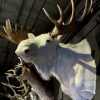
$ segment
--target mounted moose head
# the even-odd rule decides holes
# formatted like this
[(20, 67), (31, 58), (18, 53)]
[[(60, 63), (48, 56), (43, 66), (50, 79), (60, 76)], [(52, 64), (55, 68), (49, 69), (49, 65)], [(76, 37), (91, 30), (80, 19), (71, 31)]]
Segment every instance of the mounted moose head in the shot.
[[(52, 32), (50, 33), (42, 34), (38, 36), (35, 37), (32, 33), (29, 33), (27, 36), (28, 38), (24, 40), (22, 37), (22, 41), (16, 41), (11, 34), (12, 32), (11, 26), (9, 20), (6, 21), (6, 27), (4, 27), (5, 33), (7, 34), (2, 34), (3, 36), (13, 42), (14, 39), (18, 44), (19, 44), (15, 52), (18, 55), (16, 56), (20, 56), (25, 62), (28, 62), (34, 64), (37, 71), (44, 80), (49, 80), (51, 76), (56, 77), (56, 78), (59, 82), (61, 86), (62, 91), (66, 94), (70, 96), (73, 100), (91, 100), (93, 97), (95, 93), (96, 77), (96, 72), (95, 63), (91, 55), (91, 50), (89, 45), (87, 41), (85, 40), (84, 40), (77, 44), (76, 45), (59, 43), (51, 38), (57, 36), (59, 36), (58, 35), (76, 31), (78, 27), (84, 20), (88, 14), (90, 14), (92, 6), (92, 0), (90, 1), (90, 5), (88, 7), (88, 0), (86, 0), (85, 7), (84, 11), (82, 15), (77, 22), (75, 19), (75, 15), (74, 2), (75, 1), (71, 0), (72, 6), (72, 14), (70, 19), (68, 23), (67, 24), (63, 24), (63, 13), (60, 7), (57, 5), (60, 12), (60, 19), (57, 21), (51, 17), (49, 15), (44, 8), (44, 11), (48, 17), (55, 25), (55, 26)], [(17, 36), (16, 33), (15, 36)], [(20, 32), (19, 35), (20, 37)], [(9, 31), (10, 29), (10, 33)]]
[(31, 39), (29, 35), (29, 39), (25, 40), (22, 41), (18, 46), (15, 52), (15, 53), (19, 56), (26, 62), (27, 62), (31, 63), (35, 65), (35, 67), (42, 78), (42, 79), (47, 80), (49, 80), (51, 76), (56, 77), (56, 79), (60, 82), (62, 91), (66, 94), (70, 96), (73, 100), (85, 100), (85, 98), (89, 100), (91, 100), (93, 96), (95, 93), (95, 83), (96, 79), (95, 70), (95, 63), (91, 55), (91, 52), (90, 47), (87, 41), (85, 40), (81, 41), (79, 44), (73, 45), (69, 45), (59, 44), (54, 41), (55, 40), (50, 39), (50, 35), (48, 34), (42, 34), (42, 35), (35, 37), (34, 36), (33, 40), (31, 35)]

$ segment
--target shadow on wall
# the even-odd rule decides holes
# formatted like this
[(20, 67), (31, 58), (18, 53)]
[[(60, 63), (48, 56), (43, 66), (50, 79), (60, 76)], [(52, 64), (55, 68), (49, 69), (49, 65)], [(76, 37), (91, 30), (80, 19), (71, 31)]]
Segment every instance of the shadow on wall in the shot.
[[(96, 38), (97, 44), (99, 48), (99, 51), (100, 51), (100, 37), (98, 33), (95, 37)], [(97, 65), (97, 75), (100, 75), (100, 59), (99, 59), (99, 64)], [(100, 56), (100, 55), (97, 55)], [(100, 57), (99, 57), (100, 58)]]
[(12, 100), (10, 99), (5, 95), (1, 94), (0, 94), (0, 100)]

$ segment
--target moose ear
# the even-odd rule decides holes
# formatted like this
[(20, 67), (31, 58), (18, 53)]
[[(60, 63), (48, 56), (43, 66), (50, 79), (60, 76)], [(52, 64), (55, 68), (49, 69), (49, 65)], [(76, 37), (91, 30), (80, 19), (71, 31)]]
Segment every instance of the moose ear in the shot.
[(28, 33), (28, 38), (31, 39), (35, 38), (35, 35), (31, 34), (33, 33)]

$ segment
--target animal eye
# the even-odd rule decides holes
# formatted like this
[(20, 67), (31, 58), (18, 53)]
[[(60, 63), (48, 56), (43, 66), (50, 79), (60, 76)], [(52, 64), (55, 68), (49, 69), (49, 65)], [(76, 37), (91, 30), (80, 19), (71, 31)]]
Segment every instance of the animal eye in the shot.
[(48, 38), (47, 43), (51, 42), (50, 38), (49, 40)]
[(26, 53), (30, 52), (30, 49), (25, 49), (24, 53), (25, 52)]

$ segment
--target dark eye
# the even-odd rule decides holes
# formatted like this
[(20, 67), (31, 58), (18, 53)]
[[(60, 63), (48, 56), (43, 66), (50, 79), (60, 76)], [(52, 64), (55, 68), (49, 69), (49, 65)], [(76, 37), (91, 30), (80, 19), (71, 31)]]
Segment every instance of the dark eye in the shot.
[(52, 41), (48, 39), (47, 42), (48, 43)]
[(26, 53), (30, 52), (30, 49), (25, 49), (24, 53), (25, 52)]

